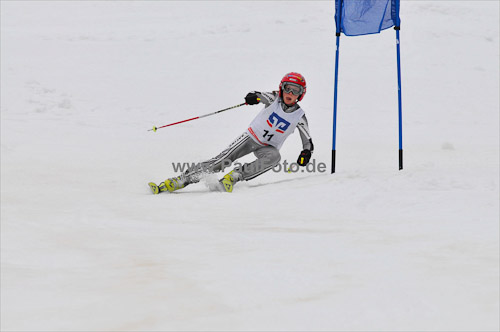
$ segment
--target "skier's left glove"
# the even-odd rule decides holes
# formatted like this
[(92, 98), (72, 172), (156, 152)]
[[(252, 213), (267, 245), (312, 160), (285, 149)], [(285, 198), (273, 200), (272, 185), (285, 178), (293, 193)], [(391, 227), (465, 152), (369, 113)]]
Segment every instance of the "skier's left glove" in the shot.
[(298, 158), (297, 163), (298, 164), (301, 166), (306, 166), (309, 162), (312, 154), (310, 150), (306, 149), (305, 148), (300, 154)]

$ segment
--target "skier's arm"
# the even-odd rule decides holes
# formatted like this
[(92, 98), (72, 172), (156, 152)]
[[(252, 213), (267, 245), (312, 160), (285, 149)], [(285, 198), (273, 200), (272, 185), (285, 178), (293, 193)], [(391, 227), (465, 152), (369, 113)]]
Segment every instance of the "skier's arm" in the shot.
[(314, 146), (310, 134), (307, 119), (304, 114), (303, 117), (299, 121), (297, 125), (301, 138), (303, 146), (303, 149), (300, 154), (298, 158), (297, 163), (302, 166), (307, 165), (312, 155), (313, 149), (314, 151)]
[(303, 116), (299, 121), (296, 127), (300, 130), (299, 131), (303, 146), (303, 150), (310, 150), (311, 152), (314, 150), (314, 146), (311, 138), (307, 119), (305, 115), (303, 115)]

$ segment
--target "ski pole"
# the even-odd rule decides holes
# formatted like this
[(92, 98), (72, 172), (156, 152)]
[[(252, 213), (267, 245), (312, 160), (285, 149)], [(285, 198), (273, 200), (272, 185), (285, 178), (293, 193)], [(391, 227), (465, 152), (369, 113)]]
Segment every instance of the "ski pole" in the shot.
[[(217, 114), (228, 110), (243, 106), (243, 105), (247, 105), (247, 103), (243, 103), (241, 104), (240, 104), (227, 108), (211, 113), (199, 116), (184, 120), (172, 123), (159, 127), (152, 127), (154, 128), (147, 130), (156, 132), (159, 129), (174, 125), (175, 125), (186, 122), (202, 118)], [(259, 99), (258, 99), (259, 101), (261, 100)]]

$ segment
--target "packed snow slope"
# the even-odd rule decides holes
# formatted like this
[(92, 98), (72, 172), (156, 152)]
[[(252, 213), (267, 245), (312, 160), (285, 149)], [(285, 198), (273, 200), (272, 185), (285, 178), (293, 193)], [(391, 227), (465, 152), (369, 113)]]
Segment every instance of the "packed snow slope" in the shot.
[[(403, 1), (401, 38), (405, 168), (398, 171), (396, 56), (394, 30), (363, 37), (341, 37), (336, 174), (329, 174), (332, 134), (333, 86), (335, 40), (332, 1), (1, 1), (1, 331), (318, 330), (341, 331), (499, 331), (499, 3), (495, 1)], [(155, 132), (148, 129), (239, 104), (250, 90), (269, 91), (277, 89), (281, 77), (292, 70), (304, 74), (309, 88), (301, 104), (307, 115), (314, 140), (316, 164), (326, 163), (327, 172), (269, 172), (254, 180), (237, 184), (233, 194), (210, 192), (203, 182), (173, 194), (151, 195), (147, 183), (176, 175), (171, 163), (200, 161), (215, 156), (243, 131), (262, 106), (247, 106)], [(295, 162), (302, 146), (296, 132), (281, 149), (282, 161)]]

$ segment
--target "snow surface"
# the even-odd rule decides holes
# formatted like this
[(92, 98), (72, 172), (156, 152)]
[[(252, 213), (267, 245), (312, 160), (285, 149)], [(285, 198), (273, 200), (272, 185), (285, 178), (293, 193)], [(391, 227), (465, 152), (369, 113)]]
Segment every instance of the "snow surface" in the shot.
[[(499, 3), (495, 1), (403, 1), (401, 10), (405, 170), (398, 171), (397, 101), (395, 36), (392, 29), (379, 35), (341, 38), (340, 78), (336, 174), (269, 172), (252, 181), (238, 184), (232, 194), (210, 192), (202, 183), (173, 194), (151, 195), (146, 183), (175, 175), (171, 163), (200, 161), (216, 155), (243, 131), (262, 106), (246, 106), (211, 117), (153, 132), (147, 129), (238, 104), (249, 90), (273, 91), (286, 71), (297, 71), (305, 75), (309, 88), (301, 105), (306, 110), (315, 145), (314, 159), (330, 166), (335, 36), (331, 1), (1, 1), (1, 331), (149, 331), (188, 330), (499, 331)], [(295, 161), (302, 147), (297, 133), (282, 148), (282, 160)]]

